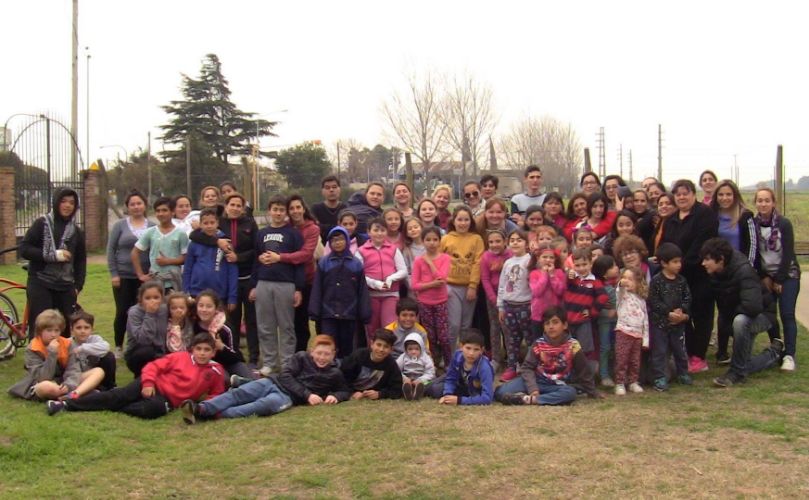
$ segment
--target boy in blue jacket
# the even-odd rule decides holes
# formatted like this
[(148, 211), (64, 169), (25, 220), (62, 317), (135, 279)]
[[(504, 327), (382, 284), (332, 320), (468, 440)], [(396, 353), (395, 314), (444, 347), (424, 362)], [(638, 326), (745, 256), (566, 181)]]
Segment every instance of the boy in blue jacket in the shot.
[(371, 314), (369, 294), (365, 281), (363, 263), (352, 255), (349, 248), (350, 235), (344, 227), (336, 226), (328, 232), (327, 240), (332, 252), (321, 258), (318, 263), (308, 306), (309, 315), (315, 322), (320, 321), (321, 332), (334, 338), (337, 348), (337, 357), (342, 360), (352, 354), (358, 322), (364, 325), (370, 320)]
[[(204, 290), (211, 289), (227, 304), (228, 312), (236, 308), (238, 291), (238, 266), (228, 261), (224, 251), (217, 247), (212, 247), (195, 242), (191, 242), (188, 247), (185, 260), (182, 283), (185, 292), (194, 297)], [(213, 237), (220, 237), (224, 234), (218, 229), (218, 219), (215, 208), (205, 208), (200, 213), (200, 228), (205, 235)]]
[(439, 399), (439, 403), (453, 405), (488, 405), (492, 403), (494, 392), (493, 388), (494, 376), (494, 371), (488, 359), (483, 355), (485, 341), (482, 334), (476, 329), (466, 329), (461, 331), (461, 348), (455, 352), (446, 375), (435, 380), (427, 389), (427, 396)]
[(282, 196), (273, 196), (268, 203), (270, 224), (258, 232), (255, 252), (257, 257), (251, 277), (251, 289), (248, 300), (255, 301), (258, 324), (259, 346), (262, 358), (261, 376), (267, 377), (274, 373), (280, 373), (281, 369), (295, 354), (296, 339), (294, 327), (294, 310), (302, 301), (302, 291), (305, 281), (304, 268), (302, 264), (293, 264), (281, 261), (272, 263), (271, 254), (291, 253), (300, 250), (303, 244), (303, 238), (298, 230), (287, 224), (287, 199)]

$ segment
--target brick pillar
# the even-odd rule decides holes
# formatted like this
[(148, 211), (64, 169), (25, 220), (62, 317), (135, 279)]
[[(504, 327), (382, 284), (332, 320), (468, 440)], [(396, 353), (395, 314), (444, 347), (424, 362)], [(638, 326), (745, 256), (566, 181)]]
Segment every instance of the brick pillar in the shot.
[(105, 248), (108, 228), (105, 179), (102, 170), (87, 170), (82, 172), (84, 192), (83, 209), (86, 244), (88, 252), (101, 250)]
[[(16, 212), (15, 204), (16, 200), (15, 191), (15, 171), (14, 167), (0, 166), (0, 229), (0, 249), (12, 247), (16, 246)], [(17, 252), (10, 252), (0, 256), (0, 264), (12, 264), (17, 261)]]

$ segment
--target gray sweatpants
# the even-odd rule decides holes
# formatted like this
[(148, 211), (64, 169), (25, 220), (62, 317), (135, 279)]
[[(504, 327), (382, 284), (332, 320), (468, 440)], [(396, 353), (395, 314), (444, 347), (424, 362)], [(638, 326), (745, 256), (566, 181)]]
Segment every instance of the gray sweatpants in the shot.
[[(294, 310), (293, 303), (295, 288), (294, 283), (282, 282), (258, 281), (256, 289), (256, 317), (260, 351), (262, 356), (262, 366), (268, 368), (277, 374), (282, 367), (295, 353), (296, 339), (294, 327)], [(279, 364), (279, 353), (281, 358)]]
[(459, 333), (462, 328), (469, 328), (472, 322), (476, 300), (466, 301), (467, 286), (448, 285), (448, 299), (447, 303), (448, 311), (449, 333), (449, 339), (451, 351), (454, 352), (458, 347)]

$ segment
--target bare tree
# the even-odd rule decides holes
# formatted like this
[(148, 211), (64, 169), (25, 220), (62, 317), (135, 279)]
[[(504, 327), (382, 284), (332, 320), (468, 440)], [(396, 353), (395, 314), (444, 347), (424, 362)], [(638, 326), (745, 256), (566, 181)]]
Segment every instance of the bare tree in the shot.
[(438, 77), (429, 71), (422, 76), (414, 72), (407, 76), (407, 90), (403, 93), (395, 92), (387, 102), (383, 103), (382, 112), (391, 138), (405, 151), (409, 151), (421, 161), (426, 176), (434, 164), (443, 161), (446, 157), (443, 148), (446, 132), (446, 124), (441, 118), (441, 91)]
[(542, 169), (545, 187), (556, 188), (564, 194), (570, 193), (576, 186), (582, 165), (582, 146), (576, 133), (570, 123), (565, 124), (552, 117), (535, 118), (531, 115), (512, 125), (508, 134), (501, 139), (500, 148), (510, 168), (521, 169), (534, 163)]
[(465, 175), (467, 162), (472, 162), (473, 169), (470, 173), (476, 178), (478, 174), (478, 168), (487, 151), (486, 138), (491, 135), (497, 120), (493, 107), (493, 92), (489, 85), (477, 81), (471, 73), (464, 73), (447, 81), (445, 95), (442, 101), (442, 116), (446, 129), (446, 137), (448, 145), (456, 153), (460, 155)]
[[(354, 180), (348, 167), (349, 163), (349, 155), (352, 150), (360, 151), (366, 148), (359, 140), (353, 138), (342, 138), (327, 147), (327, 155), (334, 172), (339, 173), (350, 180)], [(355, 171), (352, 175), (356, 175)]]

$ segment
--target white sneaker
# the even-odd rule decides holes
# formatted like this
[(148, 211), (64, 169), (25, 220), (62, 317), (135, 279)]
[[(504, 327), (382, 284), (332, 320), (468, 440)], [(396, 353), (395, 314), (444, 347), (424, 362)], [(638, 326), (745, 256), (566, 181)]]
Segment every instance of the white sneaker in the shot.
[(118, 360), (123, 358), (123, 352), (121, 347), (115, 347), (114, 351), (113, 352), (115, 359)]
[(633, 393), (640, 393), (644, 392), (643, 387), (642, 389), (641, 385), (636, 382), (634, 382), (629, 385), (629, 391)]
[(796, 367), (795, 362), (793, 356), (787, 355), (785, 356), (784, 356), (782, 361), (781, 368), (782, 371), (794, 371)]
[(259, 370), (260, 375), (263, 377), (268, 377), (272, 374), (272, 370), (270, 367), (264, 366)]
[(605, 377), (601, 382), (601, 385), (605, 387), (614, 387), (615, 385), (614, 381), (609, 377)]
[(615, 395), (620, 396), (622, 396), (626, 395), (626, 389), (624, 385), (625, 384), (617, 384), (614, 391)]

